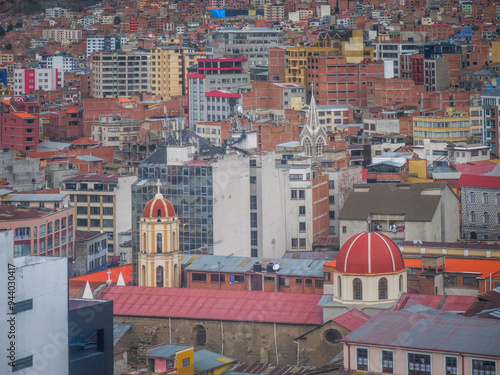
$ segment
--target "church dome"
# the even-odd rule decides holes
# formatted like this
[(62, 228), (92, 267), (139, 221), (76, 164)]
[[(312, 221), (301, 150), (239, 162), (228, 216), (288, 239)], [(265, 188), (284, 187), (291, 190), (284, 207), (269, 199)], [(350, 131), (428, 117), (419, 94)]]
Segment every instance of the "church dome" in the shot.
[(171, 217), (176, 216), (174, 207), (172, 203), (168, 200), (164, 198), (161, 194), (157, 194), (154, 199), (150, 200), (146, 205), (143, 212), (143, 218), (160, 218)]
[(391, 239), (381, 233), (373, 232), (365, 232), (355, 235), (345, 242), (341, 248), (336, 261), (336, 268), (338, 272), (352, 274), (379, 274), (399, 272), (405, 269), (403, 258), (400, 250), (397, 244)]

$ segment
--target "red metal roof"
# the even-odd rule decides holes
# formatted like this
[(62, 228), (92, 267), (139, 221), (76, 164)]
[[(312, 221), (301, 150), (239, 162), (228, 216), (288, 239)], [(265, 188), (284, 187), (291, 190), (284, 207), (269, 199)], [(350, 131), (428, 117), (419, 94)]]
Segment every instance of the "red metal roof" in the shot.
[[(111, 268), (111, 273), (110, 277), (113, 283), (117, 283), (120, 272), (121, 272), (123, 277), (126, 284), (132, 282), (132, 265), (128, 264), (120, 267)], [(70, 279), (73, 280), (96, 281), (103, 283), (107, 283), (106, 282), (108, 278), (107, 270), (96, 272), (77, 277)]]
[(347, 312), (331, 320), (346, 328), (352, 332), (368, 321), (371, 318), (368, 315), (354, 308)]
[(482, 175), (491, 171), (495, 168), (498, 163), (499, 159), (490, 159), (492, 160), (481, 161), (470, 163), (456, 164), (455, 167), (457, 170), (463, 174), (472, 175)]
[(147, 316), (238, 321), (255, 321), (300, 324), (322, 324), (322, 307), (317, 305), (323, 295), (270, 292), (246, 291), (235, 291), (177, 288), (138, 287), (134, 286), (118, 287), (114, 286), (103, 295), (102, 299), (113, 300), (114, 314), (119, 315)]
[(466, 312), (476, 299), (476, 296), (463, 296), (459, 295), (455, 296), (441, 295), (434, 295), (414, 294), (404, 293), (400, 298), (394, 310), (395, 311), (401, 310), (416, 305), (422, 305), (451, 312)]
[(94, 140), (86, 137), (83, 137), (71, 142), (71, 144), (90, 144), (94, 145), (95, 144), (100, 144), (100, 142)]
[(470, 175), (462, 174), (459, 181), (459, 186), (485, 187), (488, 188), (500, 188), (500, 177), (494, 176), (486, 176)]

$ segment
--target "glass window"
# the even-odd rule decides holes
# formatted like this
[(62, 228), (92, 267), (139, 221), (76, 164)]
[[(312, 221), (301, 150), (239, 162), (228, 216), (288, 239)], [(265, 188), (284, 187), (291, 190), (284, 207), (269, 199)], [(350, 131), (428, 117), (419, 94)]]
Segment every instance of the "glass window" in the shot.
[(388, 283), (386, 278), (384, 277), (379, 280), (379, 300), (386, 300), (388, 297)]
[(356, 348), (356, 353), (357, 369), (360, 370), (368, 371), (368, 349), (364, 348)]
[(475, 375), (496, 375), (496, 365), (495, 361), (477, 360), (472, 360), (472, 374)]
[(301, 232), (301, 233), (306, 231), (306, 223), (304, 222), (299, 222), (299, 232)]
[(163, 244), (162, 241), (163, 241), (162, 238), (163, 237), (161, 233), (158, 233), (156, 237), (156, 252), (158, 253), (162, 253)]
[(353, 299), (356, 300), (362, 300), (363, 298), (362, 281), (358, 278), (357, 278), (353, 280)]
[(338, 330), (334, 329), (330, 329), (326, 331), (324, 336), (326, 341), (332, 344), (335, 344), (340, 343), (341, 338), (342, 340), (342, 335)]
[(422, 354), (408, 353), (408, 375), (431, 375), (431, 356), (426, 354)]
[(393, 372), (394, 367), (393, 358), (393, 352), (391, 351), (382, 350), (382, 372), (385, 373), (392, 374)]
[(445, 357), (446, 369), (445, 375), (457, 375), (458, 373), (458, 362), (457, 357)]

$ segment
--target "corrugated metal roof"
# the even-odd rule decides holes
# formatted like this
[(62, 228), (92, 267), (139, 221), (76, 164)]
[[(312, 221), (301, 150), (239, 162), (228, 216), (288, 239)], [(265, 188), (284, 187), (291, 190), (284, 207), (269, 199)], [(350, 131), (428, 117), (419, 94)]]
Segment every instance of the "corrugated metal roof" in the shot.
[(185, 269), (189, 271), (199, 271), (233, 273), (244, 273), (252, 270), (254, 265), (259, 262), (262, 267), (262, 270), (265, 271), (268, 264), (279, 264), (280, 267), (276, 274), (286, 276), (300, 276), (323, 277), (323, 265), (327, 260), (288, 259), (274, 258), (242, 257), (231, 256), (199, 255), (195, 257), (184, 257), (181, 264), (188, 264)]
[(333, 319), (332, 320), (338, 324), (346, 328), (351, 331), (354, 331), (367, 322), (371, 317), (362, 312), (354, 308), (343, 314)]
[(190, 348), (190, 346), (184, 345), (179, 345), (167, 344), (162, 346), (151, 350), (147, 353), (147, 357), (165, 358), (169, 359), (175, 357), (175, 353), (182, 350)]
[(194, 363), (195, 371), (199, 373), (207, 372), (232, 363), (236, 363), (236, 359), (232, 358), (216, 353), (210, 351), (205, 349), (203, 349), (194, 353)]
[(1, 198), (3, 201), (20, 202), (40, 202), (59, 201), (63, 200), (68, 194), (13, 194), (9, 196)]
[(113, 326), (113, 346), (115, 346), (128, 331), (132, 326), (132, 324), (124, 323), (114, 323)]
[(500, 323), (490, 319), (469, 318), (429, 308), (416, 313), (408, 310), (396, 311), (384, 311), (378, 314), (356, 330), (345, 337), (342, 341), (350, 343), (355, 343), (378, 346), (411, 348), (417, 350), (460, 353), (485, 356), (500, 357)]
[(237, 291), (175, 288), (138, 287), (133, 286), (119, 287), (114, 286), (108, 289), (101, 298), (114, 301), (114, 315), (137, 316), (151, 316), (196, 319), (238, 321), (255, 321), (298, 324), (322, 324), (322, 308), (317, 305), (322, 295), (272, 292)]

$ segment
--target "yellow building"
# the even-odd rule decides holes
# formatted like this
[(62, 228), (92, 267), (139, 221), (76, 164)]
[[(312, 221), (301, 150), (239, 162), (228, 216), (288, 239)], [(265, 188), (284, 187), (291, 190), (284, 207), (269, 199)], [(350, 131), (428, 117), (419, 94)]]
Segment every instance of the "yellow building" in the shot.
[(500, 63), (500, 41), (492, 41), (491, 44), (492, 62), (493, 65)]
[(179, 221), (172, 203), (163, 197), (159, 191), (160, 183), (158, 179), (158, 192), (155, 197), (146, 204), (143, 214), (140, 220), (140, 250), (138, 256), (139, 286), (170, 287), (181, 287), (181, 260), (179, 248)]
[(364, 43), (363, 30), (353, 30), (352, 35), (348, 41), (343, 41), (328, 39), (324, 39), (317, 42), (312, 46), (295, 46), (286, 48), (287, 64), (287, 68), (285, 74), (285, 81), (288, 83), (297, 83), (302, 84), (308, 87), (308, 80), (307, 61), (309, 57), (320, 56), (330, 56), (339, 55), (346, 56), (348, 63), (359, 63), (364, 60), (369, 60), (373, 61), (373, 55), (374, 47), (366, 47)]
[(14, 61), (13, 56), (13, 54), (7, 53), (0, 53), (0, 64), (11, 63)]
[(151, 90), (154, 95), (160, 95), (165, 100), (170, 100), (172, 97), (186, 95), (187, 93), (187, 74), (188, 68), (196, 64), (198, 55), (193, 49), (176, 45), (172, 46), (162, 47), (154, 49), (151, 54)]
[(471, 130), (469, 113), (465, 111), (455, 111), (455, 107), (448, 107), (446, 110), (446, 116), (441, 117), (437, 116), (419, 117), (414, 117), (413, 121), (414, 145), (423, 145), (424, 139), (428, 139), (438, 141), (446, 141), (451, 142), (462, 141), (466, 141), (471, 134)]

